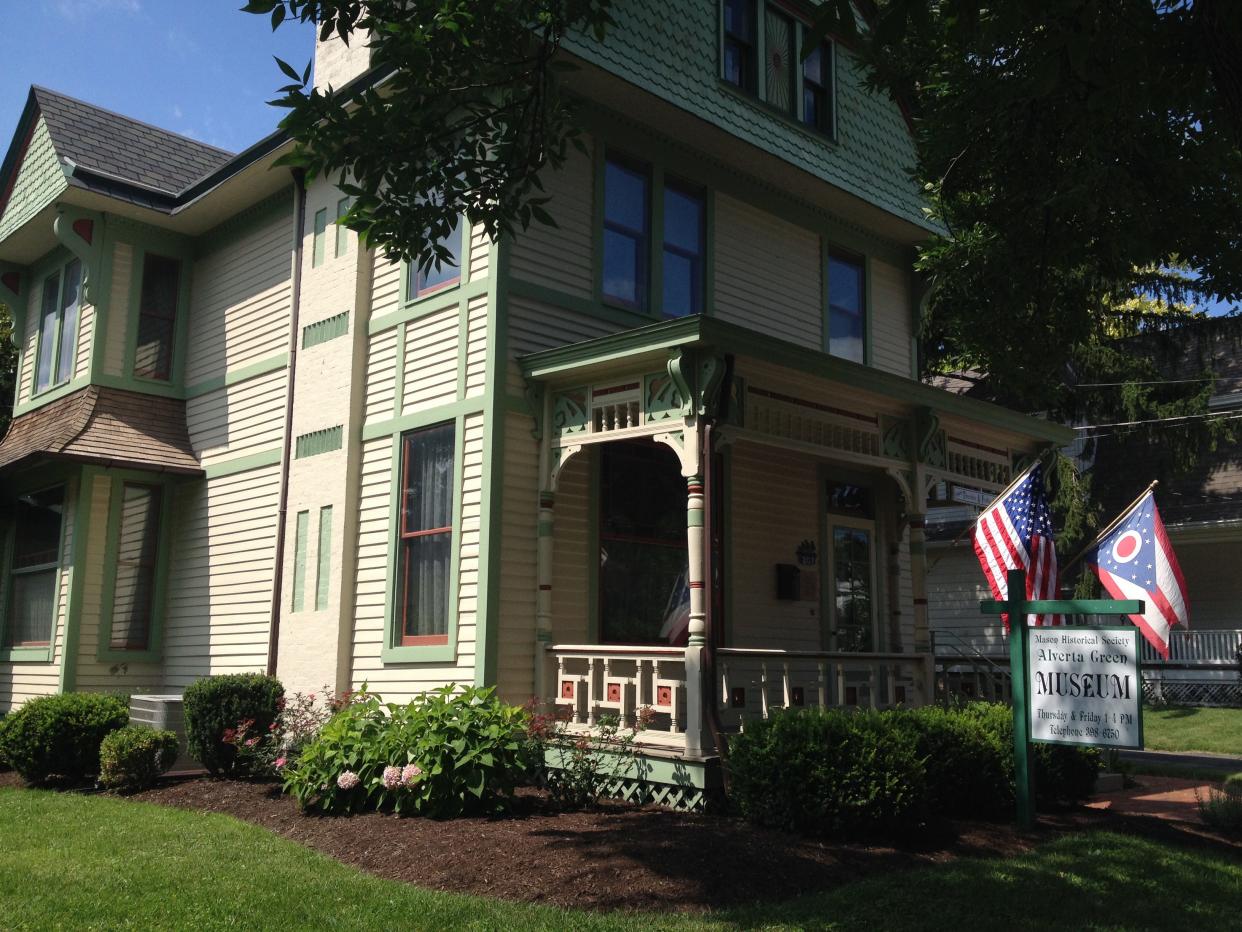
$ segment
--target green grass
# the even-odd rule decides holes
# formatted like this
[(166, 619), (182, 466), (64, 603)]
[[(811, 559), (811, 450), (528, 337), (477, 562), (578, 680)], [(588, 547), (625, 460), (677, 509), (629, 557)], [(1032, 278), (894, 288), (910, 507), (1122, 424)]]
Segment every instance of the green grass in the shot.
[(116, 799), (22, 790), (0, 790), (0, 921), (6, 929), (361, 929), (580, 929), (589, 930), (785, 928), (919, 930), (991, 927), (1018, 929), (1242, 928), (1242, 860), (1205, 849), (1162, 846), (1150, 840), (1104, 832), (1066, 836), (1018, 859), (959, 860), (946, 865), (884, 875), (828, 893), (781, 904), (731, 911), (709, 918), (632, 915), (595, 915), (433, 892), (368, 876), (259, 828), (224, 816), (199, 814)]
[(1216, 708), (1172, 707), (1161, 709), (1145, 708), (1143, 722), (1145, 746), (1147, 750), (1198, 752), (1242, 756), (1242, 709)]

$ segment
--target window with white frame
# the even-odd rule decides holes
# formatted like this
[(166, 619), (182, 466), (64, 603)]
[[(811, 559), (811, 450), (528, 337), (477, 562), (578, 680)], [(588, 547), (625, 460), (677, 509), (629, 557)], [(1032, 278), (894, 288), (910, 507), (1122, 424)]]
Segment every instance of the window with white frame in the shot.
[(45, 278), (43, 283), (34, 389), (37, 393), (65, 383), (72, 377), (78, 336), (79, 312), (81, 299), (82, 267), (80, 260), (74, 258)]
[(452, 595), (450, 591), (453, 541), (455, 426), (452, 422), (406, 433), (402, 439), (402, 475), (398, 543), (398, 592), (395, 646), (443, 645), (448, 643), (448, 622)]
[(9, 570), (7, 615), (4, 639), (7, 647), (41, 647), (51, 645), (57, 612), (57, 587), (64, 504), (64, 487), (58, 487), (18, 496), (14, 520), (14, 532)]

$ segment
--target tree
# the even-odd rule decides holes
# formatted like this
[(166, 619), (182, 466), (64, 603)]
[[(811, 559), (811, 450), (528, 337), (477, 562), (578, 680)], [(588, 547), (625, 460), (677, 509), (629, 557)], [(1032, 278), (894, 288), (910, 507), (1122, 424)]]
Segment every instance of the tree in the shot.
[(13, 329), (13, 320), (8, 307), (0, 303), (0, 438), (6, 433), (10, 422), (15, 390), (18, 352), (12, 341)]
[(437, 241), (450, 233), (463, 213), (493, 238), (536, 221), (550, 224), (538, 174), (545, 166), (560, 167), (576, 137), (571, 104), (564, 96), (559, 76), (566, 66), (555, 56), (566, 33), (575, 28), (601, 39), (610, 24), (609, 0), (365, 0), (250, 0), (244, 10), (270, 16), (273, 29), (291, 20), (317, 23), (320, 37), (368, 43), (373, 73), (384, 77), (357, 91), (310, 87), (311, 65), (300, 71), (276, 59), (289, 81), (273, 103), (290, 111), (280, 124), (295, 140), (294, 150), (281, 161), (307, 171), (309, 177), (333, 174), (353, 202), (342, 223), (389, 256), (415, 262), (424, 270), (449, 258)]

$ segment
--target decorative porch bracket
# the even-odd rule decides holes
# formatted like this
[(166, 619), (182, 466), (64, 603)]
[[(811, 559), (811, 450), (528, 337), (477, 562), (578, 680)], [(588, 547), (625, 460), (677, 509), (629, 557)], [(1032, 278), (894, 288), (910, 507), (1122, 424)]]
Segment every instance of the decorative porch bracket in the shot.
[(100, 275), (103, 250), (103, 215), (97, 212), (73, 207), (60, 207), (53, 223), (53, 228), (58, 241), (81, 261), (83, 270), (82, 285), (82, 294), (89, 303), (99, 306), (102, 296), (96, 292), (102, 276)]

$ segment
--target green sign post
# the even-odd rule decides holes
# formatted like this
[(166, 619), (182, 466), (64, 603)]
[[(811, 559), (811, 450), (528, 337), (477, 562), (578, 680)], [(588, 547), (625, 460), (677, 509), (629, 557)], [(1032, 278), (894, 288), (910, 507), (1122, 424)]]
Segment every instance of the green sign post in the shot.
[(986, 615), (1007, 615), (1009, 619), (1009, 638), (1015, 765), (1017, 821), (1021, 829), (1030, 830), (1034, 823), (1034, 773), (1031, 756), (1030, 721), (1030, 677), (1028, 667), (1028, 641), (1031, 634), (1025, 617), (1033, 614), (1056, 615), (1119, 615), (1142, 614), (1145, 608), (1142, 600), (1026, 600), (1026, 574), (1024, 570), (1012, 570), (1007, 573), (1008, 600), (982, 600), (979, 610)]

